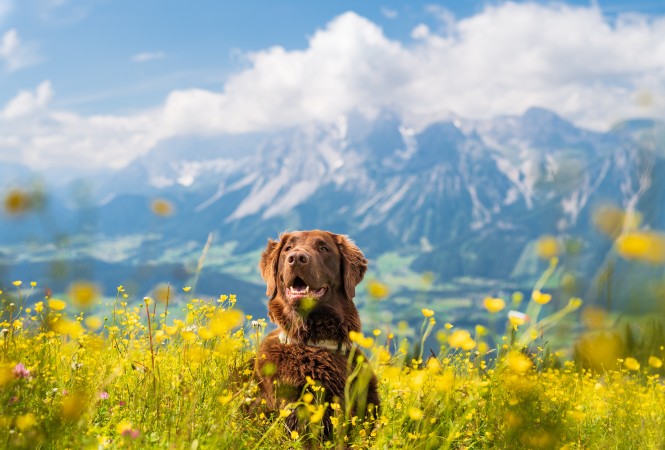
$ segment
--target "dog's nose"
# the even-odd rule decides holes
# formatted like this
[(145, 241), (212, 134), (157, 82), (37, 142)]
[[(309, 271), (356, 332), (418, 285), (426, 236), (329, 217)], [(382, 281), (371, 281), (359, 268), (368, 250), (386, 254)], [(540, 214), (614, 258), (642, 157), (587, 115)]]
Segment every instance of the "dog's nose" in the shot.
[(299, 265), (304, 265), (308, 264), (309, 260), (309, 256), (305, 253), (300, 251), (295, 251), (290, 253), (287, 258), (287, 262), (290, 266), (295, 267)]

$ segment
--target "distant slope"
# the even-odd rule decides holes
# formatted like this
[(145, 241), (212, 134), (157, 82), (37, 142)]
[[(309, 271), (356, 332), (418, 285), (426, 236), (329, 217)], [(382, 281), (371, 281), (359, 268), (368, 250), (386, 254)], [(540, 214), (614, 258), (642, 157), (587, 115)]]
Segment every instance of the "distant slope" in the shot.
[[(576, 240), (583, 253), (569, 256), (570, 270), (582, 281), (576, 290), (591, 296), (591, 281), (611, 251), (611, 242), (591, 226), (593, 210), (603, 203), (642, 211), (646, 228), (665, 229), (665, 174), (664, 123), (648, 120), (627, 121), (604, 133), (582, 130), (547, 110), (533, 107), (520, 117), (502, 117), (485, 121), (456, 120), (434, 124), (421, 131), (407, 128), (393, 113), (383, 112), (373, 123), (351, 116), (329, 125), (317, 124), (267, 135), (181, 139), (162, 144), (121, 171), (98, 175), (49, 192), (49, 204), (40, 216), (0, 221), (0, 241), (11, 254), (12, 244), (28, 241), (39, 247), (59, 237), (85, 234), (92, 239), (154, 234), (162, 238), (149, 241), (148, 256), (157, 260), (172, 246), (185, 242), (204, 243), (208, 233), (215, 232), (217, 245), (233, 241), (235, 258), (259, 250), (269, 238), (289, 229), (321, 228), (351, 235), (372, 259), (386, 252), (403, 252), (411, 256), (410, 269), (433, 272), (438, 283), (466, 276), (529, 282), (542, 268), (534, 257), (534, 241), (543, 234), (557, 235), (562, 241)], [(171, 217), (156, 217), (149, 208), (152, 198), (167, 198), (176, 208)], [(112, 277), (112, 269), (96, 276)]]

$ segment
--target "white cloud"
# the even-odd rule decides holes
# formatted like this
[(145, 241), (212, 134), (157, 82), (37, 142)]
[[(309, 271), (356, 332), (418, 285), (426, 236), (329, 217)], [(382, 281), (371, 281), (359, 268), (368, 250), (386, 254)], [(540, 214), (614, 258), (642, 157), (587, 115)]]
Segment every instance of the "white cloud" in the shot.
[(36, 89), (34, 93), (29, 91), (22, 91), (7, 103), (1, 114), (2, 117), (9, 120), (16, 119), (45, 109), (52, 97), (53, 93), (50, 81), (48, 80), (41, 83)]
[(132, 58), (133, 61), (138, 63), (164, 59), (167, 55), (163, 52), (143, 52), (135, 55)]
[(413, 29), (411, 33), (411, 37), (414, 39), (424, 39), (428, 37), (430, 33), (429, 27), (427, 25), (423, 24), (419, 24)]
[(124, 166), (137, 156), (151, 149), (162, 137), (155, 113), (150, 111), (130, 116), (106, 116), (102, 115), (86, 116), (52, 109), (49, 105), (53, 95), (50, 81), (44, 81), (32, 92), (24, 90), (8, 102), (0, 112), (0, 154), (3, 160), (10, 160), (23, 163), (35, 169), (41, 170), (65, 167), (79, 169), (101, 168), (106, 167), (119, 168)]
[[(342, 14), (312, 37), (306, 50), (288, 51), (276, 46), (248, 56), (251, 67), (231, 77), (222, 93), (198, 90), (172, 92), (165, 105), (165, 117), (170, 126), (183, 132), (240, 132), (295, 125), (311, 120), (331, 120), (353, 109), (370, 114), (382, 108), (395, 109), (416, 127), (453, 115), (475, 118), (485, 118), (503, 114), (519, 114), (532, 106), (548, 107), (583, 126), (607, 129), (616, 119), (644, 114), (661, 115), (665, 114), (665, 19), (651, 20), (634, 16), (622, 16), (614, 23), (607, 22), (599, 8), (507, 3), (488, 8), (474, 16), (455, 21), (447, 14), (445, 34), (435, 34), (421, 25), (414, 30), (415, 43), (408, 45), (388, 39), (377, 25), (353, 13)], [(648, 110), (633, 100), (637, 91), (649, 91), (657, 99)]]
[(439, 33), (443, 35), (449, 35), (455, 28), (456, 24), (456, 20), (454, 14), (449, 10), (441, 5), (431, 4), (426, 7), (426, 11), (436, 19), (438, 20), (439, 24)]
[(32, 45), (21, 42), (20, 38), (16, 29), (11, 29), (4, 33), (0, 41), (0, 62), (4, 62), (5, 67), (7, 71), (12, 72), (16, 71), (34, 64), (38, 62), (40, 58)]
[[(383, 99), (390, 99), (390, 92), (408, 78), (412, 67), (403, 65), (409, 53), (399, 43), (388, 40), (377, 25), (353, 13), (347, 13), (332, 21), (326, 29), (316, 32), (311, 38), (307, 50), (287, 51), (281, 47), (274, 47), (246, 56), (252, 67), (231, 77), (221, 93), (198, 90), (175, 91), (168, 97), (164, 110), (164, 115), (167, 126), (185, 132), (243, 132), (292, 126), (309, 121), (333, 121), (346, 111), (357, 110), (370, 115), (383, 106)], [(207, 112), (201, 115), (202, 108)]]
[(30, 163), (46, 165), (55, 163), (97, 167), (108, 165), (121, 166), (162, 140), (175, 135), (229, 133), (272, 130), (317, 121), (332, 121), (353, 110), (371, 116), (386, 107), (398, 112), (410, 126), (421, 127), (433, 121), (457, 115), (470, 118), (485, 118), (507, 114), (520, 114), (533, 105), (549, 108), (582, 126), (605, 129), (619, 119), (636, 116), (665, 116), (665, 19), (623, 15), (611, 23), (598, 7), (548, 6), (529, 3), (506, 3), (489, 7), (469, 18), (456, 19), (444, 14), (445, 29), (414, 32), (419, 39), (406, 43), (389, 39), (376, 24), (353, 13), (342, 14), (312, 36), (304, 50), (287, 50), (277, 46), (246, 55), (248, 66), (229, 78), (221, 92), (199, 89), (172, 91), (160, 107), (130, 116), (83, 116), (52, 110), (47, 101), (40, 104), (38, 91), (15, 104), (39, 105), (38, 113), (17, 114), (7, 105), (0, 123), (0, 151), (24, 151)]

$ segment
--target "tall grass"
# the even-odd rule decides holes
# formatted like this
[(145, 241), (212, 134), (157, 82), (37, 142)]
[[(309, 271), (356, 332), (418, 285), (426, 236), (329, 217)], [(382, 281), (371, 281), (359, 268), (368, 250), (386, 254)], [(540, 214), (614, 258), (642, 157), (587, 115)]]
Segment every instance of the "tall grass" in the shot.
[[(90, 317), (63, 301), (51, 298), (32, 300), (31, 287), (16, 286), (16, 292), (0, 294), (3, 307), (0, 374), (0, 442), (8, 448), (296, 448), (316, 446), (335, 448), (658, 448), (665, 444), (665, 390), (659, 376), (662, 354), (640, 355), (612, 354), (610, 367), (588, 355), (577, 362), (553, 357), (536, 331), (580, 307), (575, 301), (562, 310), (530, 323), (511, 323), (505, 336), (494, 336), (481, 326), (474, 331), (456, 330), (453, 323), (441, 328), (439, 354), (422, 355), (423, 341), (436, 325), (435, 312), (426, 309), (420, 338), (410, 343), (398, 342), (392, 334), (377, 329), (372, 338), (354, 334), (353, 339), (368, 357), (379, 379), (382, 408), (375, 423), (361, 421), (342, 405), (333, 403), (334, 441), (321, 442), (303, 432), (287, 430), (283, 422), (288, 412), (263, 410), (252, 372), (257, 343), (265, 331), (265, 322), (241, 314), (234, 296), (190, 300), (180, 308), (180, 319), (170, 319), (169, 294), (161, 304), (150, 298), (133, 299), (119, 286), (117, 298), (109, 304), (105, 317)], [(322, 407), (308, 391), (296, 404), (315, 425), (322, 418)], [(543, 299), (535, 296), (526, 307), (533, 314)], [(602, 339), (595, 350), (604, 351)], [(592, 370), (589, 360), (600, 364)]]

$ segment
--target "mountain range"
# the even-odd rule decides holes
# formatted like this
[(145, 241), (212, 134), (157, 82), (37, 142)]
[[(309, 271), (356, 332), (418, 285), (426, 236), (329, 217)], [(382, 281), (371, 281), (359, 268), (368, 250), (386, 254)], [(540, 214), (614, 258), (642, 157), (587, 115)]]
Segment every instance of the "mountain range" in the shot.
[[(119, 284), (135, 283), (137, 295), (164, 281), (177, 286), (191, 283), (207, 237), (214, 236), (196, 287), (203, 294), (235, 293), (251, 299), (249, 310), (263, 311), (263, 287), (255, 265), (266, 240), (285, 230), (319, 228), (351, 235), (371, 260), (369, 278), (382, 281), (391, 289), (393, 304), (432, 303), (443, 309), (464, 299), (474, 304), (485, 295), (507, 295), (514, 290), (527, 290), (548, 264), (537, 257), (536, 242), (544, 235), (554, 236), (560, 244), (560, 267), (550, 287), (603, 304), (612, 291), (612, 308), (653, 310), (664, 268), (623, 261), (614, 254), (612, 240), (594, 227), (594, 215), (601, 207), (640, 211), (644, 228), (665, 230), (665, 123), (652, 120), (623, 121), (604, 133), (582, 129), (547, 110), (533, 107), (522, 115), (475, 121), (459, 119), (435, 123), (419, 131), (408, 127), (388, 110), (369, 120), (359, 115), (344, 116), (332, 124), (314, 124), (268, 134), (174, 139), (162, 143), (121, 170), (92, 174), (61, 186), (48, 180), (58, 174), (35, 174), (23, 167), (0, 165), (3, 188), (37, 189), (46, 200), (38, 210), (0, 221), (0, 279), (5, 287), (13, 279), (38, 279), (58, 290), (74, 279), (94, 278), (110, 296)], [(157, 216), (149, 207), (155, 199), (165, 199), (172, 208), (171, 215)], [(611, 266), (612, 280), (601, 277)], [(366, 295), (360, 294), (359, 304), (368, 305)], [(29, 179), (42, 179), (36, 188)]]

